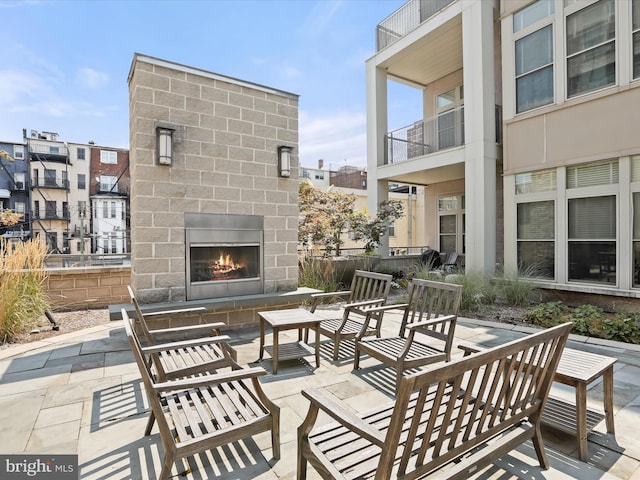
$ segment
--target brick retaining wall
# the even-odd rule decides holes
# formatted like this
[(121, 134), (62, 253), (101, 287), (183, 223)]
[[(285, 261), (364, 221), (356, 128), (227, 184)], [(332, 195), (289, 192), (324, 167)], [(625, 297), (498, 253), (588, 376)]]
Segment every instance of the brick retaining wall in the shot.
[(129, 296), (127, 288), (131, 280), (131, 267), (96, 267), (47, 269), (48, 277), (43, 286), (48, 295), (53, 310), (72, 310), (106, 308), (111, 304), (129, 301)]

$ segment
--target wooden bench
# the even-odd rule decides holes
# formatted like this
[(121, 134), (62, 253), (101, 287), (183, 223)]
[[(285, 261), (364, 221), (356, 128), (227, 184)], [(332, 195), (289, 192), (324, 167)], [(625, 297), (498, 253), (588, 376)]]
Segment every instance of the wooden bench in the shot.
[[(527, 440), (532, 439), (538, 460), (543, 468), (549, 468), (540, 428), (541, 417), (557, 365), (572, 325), (568, 323), (444, 364), (437, 368), (403, 377), (395, 402), (365, 413), (357, 412), (339, 400), (318, 390), (303, 390), (303, 394), (310, 402), (308, 413), (298, 430), (298, 480), (306, 479), (307, 462), (324, 478), (349, 479), (465, 479)], [(329, 425), (314, 427), (320, 410), (337, 422)]]
[(128, 340), (138, 366), (151, 408), (151, 415), (144, 435), (150, 435), (155, 420), (158, 426), (164, 450), (164, 458), (161, 472), (157, 478), (161, 480), (167, 479), (176, 460), (187, 457), (267, 431), (271, 432), (273, 459), (280, 459), (279, 420), (279, 407), (269, 400), (262, 389), (259, 378), (267, 373), (262, 367), (242, 368), (168, 381), (159, 381), (152, 373), (153, 357), (147, 357), (146, 352), (155, 352), (162, 349), (162, 344), (143, 349), (132, 329), (132, 324), (125, 309), (121, 309)]
[[(347, 299), (342, 311), (342, 316), (324, 319), (320, 324), (320, 334), (332, 339), (334, 343), (333, 360), (338, 360), (340, 343), (344, 340), (354, 339), (361, 331), (368, 309), (372, 307), (385, 305), (391, 288), (392, 275), (360, 270), (356, 270), (351, 285), (350, 290), (312, 294), (312, 304), (310, 310), (313, 314), (321, 300), (334, 297)], [(380, 325), (378, 319), (380, 314), (374, 314), (371, 319), (371, 325), (363, 335), (373, 335), (380, 336)], [(308, 339), (308, 329), (305, 335), (305, 343)]]

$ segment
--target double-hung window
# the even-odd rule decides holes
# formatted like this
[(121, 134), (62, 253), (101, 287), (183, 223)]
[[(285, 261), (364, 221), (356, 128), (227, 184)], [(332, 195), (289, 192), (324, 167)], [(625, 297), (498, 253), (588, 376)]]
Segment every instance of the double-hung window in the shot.
[(615, 84), (616, 79), (615, 50), (615, 0), (601, 0), (566, 17), (567, 82), (567, 94), (568, 98)]
[(100, 163), (107, 164), (117, 164), (117, 151), (100, 150)]
[(517, 259), (519, 275), (551, 279), (555, 278), (555, 256), (556, 245), (555, 202), (554, 197), (556, 192), (557, 182), (556, 169), (519, 174), (515, 175), (517, 210)]
[[(554, 75), (553, 22), (554, 4), (552, 0), (538, 0), (538, 1), (515, 13), (513, 17), (513, 28), (515, 39), (516, 112), (519, 113), (553, 103), (554, 99)], [(539, 27), (532, 32), (529, 30)]]
[(453, 195), (444, 197), (438, 198), (438, 222), (439, 244), (439, 251), (444, 253), (455, 252), (460, 252), (465, 253), (465, 207), (464, 203), (465, 199), (464, 195)]
[(633, 41), (633, 78), (640, 78), (640, 0), (632, 0), (632, 19)]
[(617, 188), (619, 181), (618, 160), (574, 166), (567, 168), (568, 226), (568, 243), (569, 281), (615, 284), (617, 280), (616, 268), (617, 264)]

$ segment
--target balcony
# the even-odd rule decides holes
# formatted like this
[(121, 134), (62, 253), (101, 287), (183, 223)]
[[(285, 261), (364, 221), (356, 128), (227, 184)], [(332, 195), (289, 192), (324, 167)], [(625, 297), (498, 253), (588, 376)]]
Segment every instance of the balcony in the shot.
[(376, 44), (377, 52), (382, 50), (407, 34), (424, 22), (435, 15), (450, 4), (456, 0), (410, 0), (404, 5), (380, 23), (376, 29)]
[(68, 210), (45, 209), (44, 215), (39, 211), (34, 211), (32, 215), (34, 220), (57, 220), (70, 221), (70, 214)]
[(63, 145), (53, 145), (49, 143), (39, 142), (29, 140), (28, 149), (31, 161), (48, 161), (68, 163), (69, 159), (69, 149)]
[[(385, 159), (384, 164), (392, 164), (402, 162), (433, 153), (457, 147), (464, 145), (465, 136), (464, 131), (464, 106), (446, 111), (435, 117), (428, 118), (391, 132), (385, 135)], [(495, 105), (496, 143), (502, 144), (502, 113), (501, 106)]]
[(57, 178), (33, 178), (31, 182), (31, 188), (60, 189), (69, 190), (70, 186), (70, 183), (68, 179), (61, 178), (55, 177)]

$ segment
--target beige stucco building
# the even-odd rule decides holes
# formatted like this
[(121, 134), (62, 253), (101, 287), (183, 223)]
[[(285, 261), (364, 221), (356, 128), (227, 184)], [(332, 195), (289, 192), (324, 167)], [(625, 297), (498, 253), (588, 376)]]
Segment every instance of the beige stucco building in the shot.
[[(640, 296), (640, 170), (640, 136), (634, 134), (640, 114), (640, 0), (435, 0), (425, 1), (411, 0), (377, 26), (377, 53), (367, 61), (367, 87), (369, 203), (373, 205), (387, 197), (388, 183), (401, 182), (425, 186), (424, 229), (427, 243), (442, 251), (455, 250), (465, 254), (466, 269), (493, 275), (498, 268), (534, 275), (550, 288), (631, 296)], [(399, 82), (422, 92), (423, 119), (407, 119), (407, 127), (391, 131), (387, 123), (388, 82)]]

